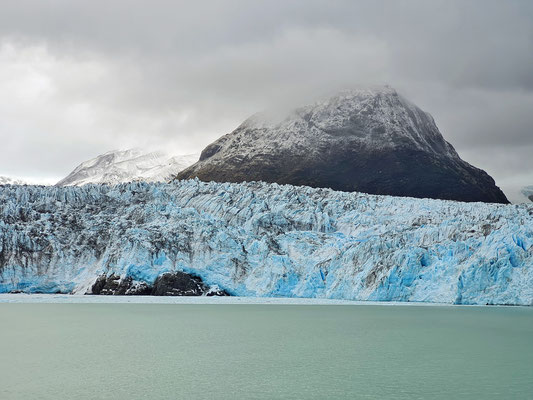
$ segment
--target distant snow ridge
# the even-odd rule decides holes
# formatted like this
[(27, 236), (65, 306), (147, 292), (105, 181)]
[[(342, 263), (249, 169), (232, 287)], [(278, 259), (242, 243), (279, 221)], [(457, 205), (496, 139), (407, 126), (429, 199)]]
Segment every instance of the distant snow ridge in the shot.
[(28, 183), (24, 181), (19, 179), (15, 179), (8, 177), (4, 176), (0, 176), (0, 185), (23, 185)]
[(38, 187), (6, 186), (0, 188), (0, 291), (85, 293), (100, 275), (116, 276), (151, 285), (162, 273), (180, 271), (199, 276), (209, 286), (216, 286), (234, 295), (268, 297), (307, 297), (362, 300), (436, 302), (466, 304), (533, 304), (533, 205), (503, 205), (392, 197), (262, 183), (229, 184), (188, 180), (170, 184), (138, 182), (114, 186), (88, 185), (81, 187)]
[(533, 202), (533, 186), (525, 186), (521, 191), (521, 192), (529, 201)]
[(89, 183), (96, 183), (113, 184), (124, 183), (138, 180), (150, 182), (158, 182), (167, 181), (184, 169), (198, 160), (199, 155), (190, 155), (172, 156), (162, 152), (147, 152), (137, 149), (132, 149), (121, 151), (112, 151), (82, 163), (71, 173), (68, 176), (57, 183), (58, 186), (77, 186)]

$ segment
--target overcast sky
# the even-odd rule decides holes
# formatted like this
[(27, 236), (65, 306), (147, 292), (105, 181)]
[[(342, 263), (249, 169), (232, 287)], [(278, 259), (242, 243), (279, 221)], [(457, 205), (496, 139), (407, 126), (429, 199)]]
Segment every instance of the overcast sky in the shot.
[(177, 154), (195, 153), (223, 134), (228, 133), (250, 114), (281, 102), (305, 104), (313, 96), (328, 91), (362, 85), (388, 84), (433, 116), (445, 138), (453, 144), (464, 159), (492, 175), (511, 200), (520, 200), (519, 187), (533, 184), (533, 1), (450, 1), (366, 1), (302, 0), (234, 1), (34, 0), (1, 0), (0, 13), (0, 176), (25, 177), (53, 183), (68, 174), (78, 163), (109, 150), (134, 147), (166, 148)]

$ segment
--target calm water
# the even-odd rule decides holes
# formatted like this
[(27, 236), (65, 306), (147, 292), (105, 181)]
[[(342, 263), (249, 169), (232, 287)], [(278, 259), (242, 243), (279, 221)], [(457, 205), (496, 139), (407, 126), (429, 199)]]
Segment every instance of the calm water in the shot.
[(0, 399), (326, 399), (533, 399), (533, 308), (380, 306), (211, 305), (100, 304), (0, 304)]

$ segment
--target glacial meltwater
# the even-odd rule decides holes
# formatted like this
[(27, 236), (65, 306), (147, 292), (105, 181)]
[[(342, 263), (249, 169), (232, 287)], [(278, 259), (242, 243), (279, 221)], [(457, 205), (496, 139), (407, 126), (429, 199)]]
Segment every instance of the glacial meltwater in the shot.
[(252, 304), (0, 304), (0, 399), (338, 399), (533, 399), (533, 308), (509, 307)]

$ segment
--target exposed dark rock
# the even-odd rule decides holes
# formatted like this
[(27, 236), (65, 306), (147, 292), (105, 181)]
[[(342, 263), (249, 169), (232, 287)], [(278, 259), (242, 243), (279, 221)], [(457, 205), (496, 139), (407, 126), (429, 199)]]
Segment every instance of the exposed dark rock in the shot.
[(102, 275), (97, 278), (91, 289), (90, 293), (95, 295), (108, 294), (114, 294), (114, 290), (118, 286), (118, 282), (116, 282), (119, 278), (117, 276), (115, 280), (115, 274), (109, 277)]
[(208, 291), (208, 287), (202, 282), (201, 278), (181, 272), (174, 273), (166, 273), (158, 277), (154, 283), (152, 294), (158, 296), (200, 296)]
[(142, 295), (165, 296), (230, 296), (227, 292), (223, 290), (212, 288), (205, 284), (200, 277), (179, 271), (174, 273), (167, 273), (163, 274), (157, 278), (152, 286), (142, 282), (135, 281), (130, 277), (126, 277), (122, 279), (118, 276), (113, 274), (109, 276), (103, 275), (97, 278), (91, 289), (87, 294), (100, 295)]
[(145, 284), (134, 283), (131, 277), (126, 277), (122, 280), (119, 275), (114, 275), (107, 276), (103, 275), (97, 278), (91, 289), (91, 293), (97, 295), (144, 295), (150, 294), (150, 288)]

